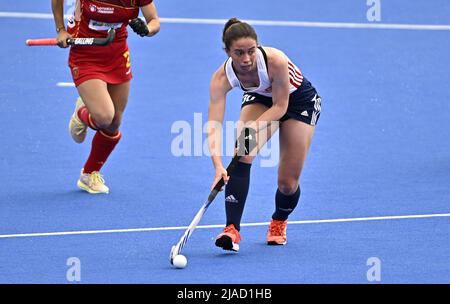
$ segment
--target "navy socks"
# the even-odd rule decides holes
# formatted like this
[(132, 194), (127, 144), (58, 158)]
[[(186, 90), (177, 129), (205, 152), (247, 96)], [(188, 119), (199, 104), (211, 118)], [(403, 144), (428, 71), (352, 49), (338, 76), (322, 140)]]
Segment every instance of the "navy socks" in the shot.
[(294, 194), (288, 195), (282, 194), (278, 188), (277, 190), (275, 199), (276, 205), (276, 209), (272, 216), (272, 219), (282, 221), (287, 220), (288, 217), (290, 213), (294, 210), (298, 203), (300, 196), (300, 185), (297, 190)]
[(241, 163), (243, 162), (238, 162), (234, 172), (230, 175), (230, 179), (225, 187), (225, 208), (227, 221), (226, 226), (233, 224), (237, 230), (240, 230), (240, 224), (249, 188), (250, 176), (250, 172), (251, 164)]
[[(251, 164), (239, 162), (234, 172), (230, 176), (229, 182), (225, 187), (225, 208), (227, 220), (226, 225), (233, 224), (237, 230), (240, 230), (240, 224), (249, 188)], [(287, 220), (288, 217), (296, 207), (299, 201), (301, 191), (299, 185), (297, 191), (289, 196), (282, 193), (277, 189), (275, 200), (276, 209), (272, 216), (272, 219), (282, 221)]]

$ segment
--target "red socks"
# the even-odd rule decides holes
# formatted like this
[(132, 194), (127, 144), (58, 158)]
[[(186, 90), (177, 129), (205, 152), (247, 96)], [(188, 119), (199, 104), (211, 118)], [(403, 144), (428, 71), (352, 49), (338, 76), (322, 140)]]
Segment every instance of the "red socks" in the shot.
[(91, 128), (91, 129), (98, 130), (98, 129), (90, 115), (86, 106), (84, 106), (80, 108), (77, 113), (80, 120)]
[(100, 171), (100, 170), (115, 147), (121, 138), (121, 134), (118, 130), (113, 134), (109, 133), (105, 130), (99, 130), (88, 111), (87, 107), (84, 106), (79, 109), (77, 114), (81, 121), (88, 125), (92, 129), (97, 130), (97, 131), (93, 138), (92, 142), (91, 151), (87, 161), (84, 166), (84, 173), (91, 173), (94, 171)]
[(115, 134), (108, 134), (103, 130), (98, 130), (94, 136), (92, 143), (91, 151), (87, 161), (84, 167), (84, 173), (91, 173), (94, 171), (100, 171), (103, 165), (121, 138), (121, 132), (117, 130)]

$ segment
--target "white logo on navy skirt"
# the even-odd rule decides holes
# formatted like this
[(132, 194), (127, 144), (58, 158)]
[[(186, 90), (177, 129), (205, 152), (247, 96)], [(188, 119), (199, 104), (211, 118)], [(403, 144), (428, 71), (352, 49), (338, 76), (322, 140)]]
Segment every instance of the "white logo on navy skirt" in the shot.
[(317, 95), (316, 93), (314, 97), (311, 101), (315, 102), (314, 103), (314, 110), (319, 113), (321, 110), (321, 98), (317, 96)]
[(319, 114), (320, 116), (321, 106), (321, 98), (317, 96), (317, 94), (316, 93), (314, 97), (311, 101), (315, 102), (314, 103), (314, 110), (312, 114), (311, 125), (316, 125)]
[(243, 97), (243, 99), (242, 103), (250, 102), (251, 101), (255, 99), (255, 96), (245, 94)]

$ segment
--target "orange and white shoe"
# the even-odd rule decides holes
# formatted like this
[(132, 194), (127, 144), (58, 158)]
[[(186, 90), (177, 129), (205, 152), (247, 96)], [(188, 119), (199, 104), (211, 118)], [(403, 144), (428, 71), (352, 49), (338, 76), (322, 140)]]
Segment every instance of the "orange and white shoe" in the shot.
[(267, 234), (267, 244), (270, 245), (285, 245), (287, 242), (286, 230), (287, 228), (287, 220), (283, 221), (273, 220), (272, 218)]
[(224, 250), (228, 250), (238, 252), (239, 250), (239, 243), (241, 239), (241, 237), (239, 232), (232, 223), (224, 228), (223, 232), (219, 234), (216, 238), (215, 245), (224, 249)]

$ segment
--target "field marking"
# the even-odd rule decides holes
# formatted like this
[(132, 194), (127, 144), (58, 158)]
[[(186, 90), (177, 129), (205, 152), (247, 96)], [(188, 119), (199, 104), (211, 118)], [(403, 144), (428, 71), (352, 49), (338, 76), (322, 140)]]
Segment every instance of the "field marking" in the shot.
[[(400, 24), (378, 23), (358, 23), (336, 22), (320, 22), (298, 21), (287, 21), (265, 20), (258, 20), (242, 19), (252, 25), (267, 26), (298, 27), (327, 28), (365, 29), (382, 29), (405, 30), (419, 30), (442, 31), (450, 31), (450, 25), (411, 24)], [(217, 25), (224, 25), (228, 19), (216, 19), (194, 18), (159, 18), (162, 23), (198, 24)], [(48, 13), (9, 12), (0, 12), (0, 17), (5, 18), (17, 18), (40, 19), (53, 19), (53, 15)], [(66, 18), (70, 16), (65, 15)]]
[[(144, 228), (119, 229), (99, 230), (74, 231), (58, 232), (29, 233), (17, 234), (8, 234), (0, 235), (0, 238), (14, 238), (33, 237), (56, 236), (79, 235), (95, 234), (116, 233), (146, 232), (155, 231), (185, 230), (189, 226), (180, 226), (176, 227), (166, 227)], [(356, 218), (327, 219), (321, 220), (313, 220), (289, 221), (289, 225), (313, 224), (330, 223), (350, 222), (373, 221), (389, 220), (412, 219), (432, 218), (445, 217), (450, 217), (450, 213), (445, 213), (443, 214), (431, 214), (413, 215), (391, 216), (364, 217)], [(255, 223), (246, 223), (240, 225), (242, 226), (267, 226), (270, 222), (259, 222)], [(200, 225), (196, 229), (224, 228), (224, 225)]]
[(56, 85), (56, 86), (61, 87), (75, 87), (75, 84), (72, 82), (58, 82)]

